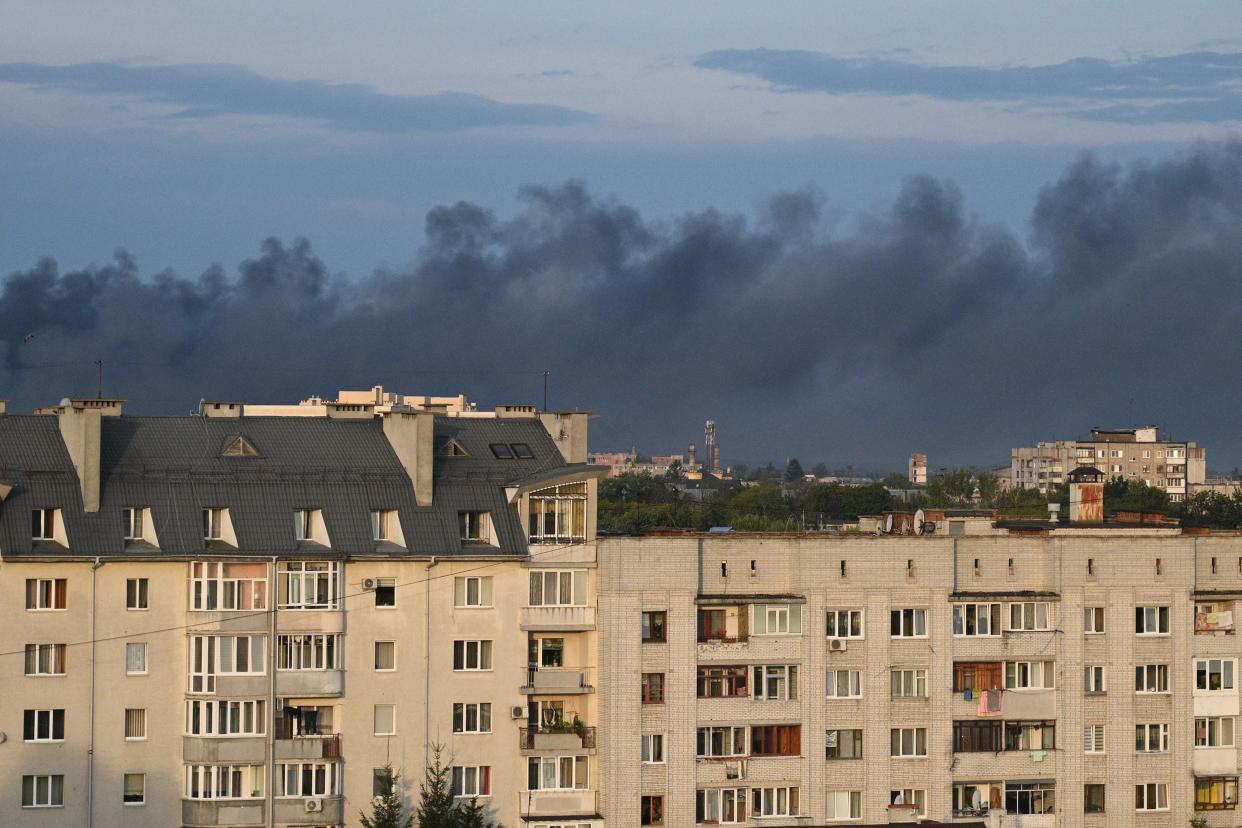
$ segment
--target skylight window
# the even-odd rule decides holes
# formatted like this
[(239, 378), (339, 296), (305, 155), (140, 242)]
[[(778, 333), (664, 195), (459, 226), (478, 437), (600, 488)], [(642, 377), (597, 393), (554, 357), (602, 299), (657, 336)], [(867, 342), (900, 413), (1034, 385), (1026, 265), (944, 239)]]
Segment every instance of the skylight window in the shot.
[(515, 457), (519, 459), (533, 459), (534, 456), (528, 444), (524, 443), (514, 443), (509, 445)]
[(508, 444), (500, 443), (492, 443), (490, 446), (492, 452), (497, 459), (514, 459), (514, 452)]

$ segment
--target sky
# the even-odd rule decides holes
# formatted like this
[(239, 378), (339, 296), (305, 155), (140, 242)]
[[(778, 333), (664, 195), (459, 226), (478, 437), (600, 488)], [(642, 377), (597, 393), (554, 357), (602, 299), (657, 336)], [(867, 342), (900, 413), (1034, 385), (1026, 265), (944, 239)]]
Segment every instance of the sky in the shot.
[(379, 383), (407, 393), (466, 393), (484, 403), (542, 400), (543, 370), (552, 371), (550, 404), (595, 410), (592, 446), (662, 453), (702, 440), (702, 420), (715, 418), (726, 463), (783, 460), (900, 469), (910, 451), (928, 451), (932, 466), (1005, 463), (1012, 445), (1152, 422), (1208, 446), (1210, 468), (1242, 466), (1242, 427), (1233, 415), (1242, 191), (1242, 5), (1226, 2), (992, 4), (983, 2), (579, 3), (69, 2), (6, 2), (0, 12), (0, 394), (19, 410), (95, 389), (95, 360), (105, 361), (106, 391), (129, 398), (135, 411), (186, 412), (202, 397), (284, 401)]

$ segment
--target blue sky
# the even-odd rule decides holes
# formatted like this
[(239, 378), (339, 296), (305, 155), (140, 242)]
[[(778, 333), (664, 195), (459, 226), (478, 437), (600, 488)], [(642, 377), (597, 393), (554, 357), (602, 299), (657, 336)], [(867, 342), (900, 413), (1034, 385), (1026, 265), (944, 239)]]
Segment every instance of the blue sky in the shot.
[[(513, 401), (549, 366), (566, 401), (606, 412), (598, 445), (672, 450), (716, 417), (733, 460), (768, 460), (802, 445), (802, 460), (898, 467), (915, 447), (945, 461), (991, 463), (1015, 443), (1155, 420), (1215, 445), (1216, 468), (1241, 462), (1242, 427), (1221, 413), (1239, 392), (1213, 385), (1240, 359), (1234, 305), (1168, 290), (1184, 281), (1206, 294), (1242, 284), (1242, 145), (1242, 4), (1231, 2), (1038, 3), (938, 2), (500, 3), (16, 1), (0, 12), (0, 392), (24, 407), (47, 402), (50, 367), (90, 386), (95, 357), (111, 358), (118, 393), (180, 411), (200, 396), (284, 400), (379, 381), (406, 391), (467, 392), (488, 402)], [(1182, 313), (1169, 329), (1197, 331), (1194, 371), (1187, 374), (1187, 347), (1159, 346), (1106, 308), (1145, 314), (1139, 297), (1160, 295)], [(1070, 388), (1026, 373), (1051, 351), (1086, 371)], [(299, 337), (327, 318), (352, 347)], [(1034, 389), (1073, 396), (1047, 411), (1027, 404)], [(391, 343), (417, 332), (396, 366)], [(1147, 383), (1157, 373), (1180, 378), (1155, 392)], [(228, 339), (234, 348), (200, 353), (203, 342)]]

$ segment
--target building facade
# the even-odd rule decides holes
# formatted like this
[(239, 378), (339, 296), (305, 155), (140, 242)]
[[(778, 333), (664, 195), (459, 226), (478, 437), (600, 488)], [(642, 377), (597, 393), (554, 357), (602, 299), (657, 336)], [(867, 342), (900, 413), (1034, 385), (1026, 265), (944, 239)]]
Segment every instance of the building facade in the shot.
[(327, 403), (321, 416), (252, 417), (237, 403), (204, 403), (199, 417), (129, 417), (117, 401), (68, 401), (42, 416), (0, 415), (0, 652), (8, 663), (0, 713), (1, 824), (8, 826), (353, 826), (385, 783), (384, 766), (393, 765), (408, 803), (415, 801), (423, 770), (439, 745), (456, 793), (487, 804), (493, 818), (510, 826), (600, 826), (598, 789), (594, 516), (598, 470), (586, 465), (586, 414), (547, 414), (523, 407), (458, 417), (391, 406), (380, 416), (370, 403)]
[(1164, 440), (1155, 426), (1145, 428), (1108, 430), (1092, 428), (1090, 440), (1066, 440), (1039, 442), (1035, 446), (1013, 448), (1008, 483), (1013, 488), (1034, 488), (1046, 494), (1066, 482), (1068, 473), (1081, 466), (1093, 466), (1110, 478), (1121, 477), (1127, 480), (1142, 481), (1148, 485), (1165, 490), (1174, 502), (1184, 500), (1191, 487), (1204, 482), (1206, 475), (1206, 450), (1193, 442)]

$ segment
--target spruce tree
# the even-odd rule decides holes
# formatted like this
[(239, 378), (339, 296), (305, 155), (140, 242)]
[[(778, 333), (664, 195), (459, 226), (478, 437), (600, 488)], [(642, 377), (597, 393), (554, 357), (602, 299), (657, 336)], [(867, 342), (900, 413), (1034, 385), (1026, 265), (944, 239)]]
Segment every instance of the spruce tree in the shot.
[(420, 786), (420, 798), (415, 812), (417, 828), (456, 828), (457, 824), (450, 779), (451, 769), (442, 762), (443, 745), (438, 744), (433, 745), (433, 764), (426, 768), (424, 779)]
[(391, 764), (387, 764), (384, 769), (386, 786), (384, 795), (373, 797), (371, 814), (360, 813), (360, 818), (363, 828), (411, 828), (414, 817), (404, 815), (404, 807), (398, 788), (399, 775), (394, 772)]
[(475, 797), (459, 804), (456, 809), (457, 822), (455, 828), (504, 828), (498, 823), (493, 822), (486, 816), (486, 806), (480, 805), (479, 800)]

